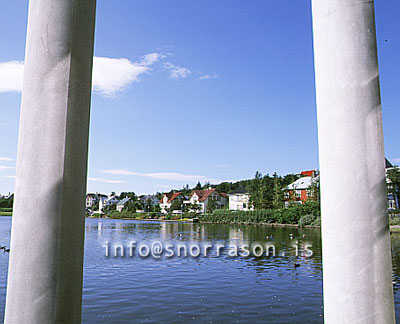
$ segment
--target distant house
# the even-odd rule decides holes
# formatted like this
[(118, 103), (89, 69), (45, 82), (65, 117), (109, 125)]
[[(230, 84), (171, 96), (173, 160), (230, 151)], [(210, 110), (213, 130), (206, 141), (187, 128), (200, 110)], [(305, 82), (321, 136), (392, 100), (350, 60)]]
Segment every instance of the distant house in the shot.
[(86, 196), (86, 208), (92, 209), (91, 208), (97, 203), (99, 203), (99, 208), (100, 210), (103, 208), (101, 208), (105, 203), (105, 202), (107, 199), (107, 195), (102, 194), (98, 193), (88, 193)]
[(204, 212), (211, 201), (212, 203), (213, 201), (215, 209), (220, 209), (227, 205), (228, 199), (228, 195), (225, 193), (218, 193), (215, 188), (208, 188), (210, 189), (198, 190), (193, 190), (189, 196), (188, 200), (184, 201), (185, 204), (192, 205), (199, 205), (199, 212)]
[(229, 210), (237, 210), (244, 211), (253, 210), (254, 208), (250, 204), (250, 193), (246, 190), (243, 188), (239, 188), (233, 192), (229, 194), (228, 193), (229, 199)]
[(129, 202), (130, 200), (131, 199), (127, 197), (119, 201), (116, 205), (116, 210), (119, 212), (121, 212), (126, 206)]
[(141, 195), (139, 198), (139, 199), (141, 203), (144, 207), (146, 211), (154, 209), (155, 206), (159, 204), (159, 199), (157, 199), (156, 195), (153, 195), (150, 194), (146, 195)]
[(119, 200), (115, 194), (116, 193), (112, 193), (107, 197), (106, 195), (105, 205), (109, 206), (117, 204), (119, 201)]
[[(394, 192), (389, 192), (392, 190), (388, 190), (388, 209), (389, 211), (393, 210), (400, 209), (399, 201), (398, 199), (398, 195), (394, 194), (392, 193)], [(391, 162), (387, 159), (385, 159), (386, 177), (386, 181), (388, 185), (388, 189), (393, 189), (393, 186), (387, 176), (387, 172), (392, 169), (395, 168)], [(399, 188), (396, 189), (399, 190)]]
[(184, 198), (183, 194), (180, 192), (172, 192), (170, 193), (164, 193), (162, 197), (159, 201), (159, 205), (162, 213), (167, 214), (172, 205), (172, 203), (176, 200), (182, 201), (183, 203)]
[(106, 201), (107, 203), (108, 196), (104, 194), (98, 194), (99, 210), (101, 212), (102, 212), (104, 207), (106, 206)]
[(86, 208), (90, 208), (98, 201), (97, 194), (92, 193), (88, 193), (86, 196)]
[(315, 199), (313, 191), (312, 193), (312, 188), (317, 182), (319, 178), (318, 172), (315, 170), (311, 170), (309, 171), (302, 171), (300, 174), (302, 177), (292, 183), (285, 188), (285, 206), (287, 206), (291, 203), (289, 202), (302, 204), (310, 199)]
[(103, 211), (103, 209), (107, 206), (115, 205), (119, 201), (115, 195), (116, 194), (112, 194), (108, 196), (104, 194), (98, 193), (88, 193), (86, 196), (86, 208), (91, 209), (98, 203), (99, 211)]

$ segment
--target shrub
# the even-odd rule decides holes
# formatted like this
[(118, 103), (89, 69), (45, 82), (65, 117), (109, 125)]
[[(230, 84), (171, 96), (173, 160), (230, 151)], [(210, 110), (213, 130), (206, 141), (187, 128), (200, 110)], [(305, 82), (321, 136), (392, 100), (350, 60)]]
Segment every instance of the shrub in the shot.
[(308, 225), (312, 225), (316, 219), (317, 218), (316, 216), (311, 214), (306, 214), (308, 215), (305, 215), (300, 218), (298, 223), (300, 227), (306, 226)]
[(400, 217), (397, 216), (395, 217), (390, 218), (390, 222), (389, 220), (390, 225), (400, 225)]
[(287, 208), (275, 209), (268, 209), (249, 211), (216, 210), (212, 213), (208, 213), (204, 215), (199, 215), (199, 220), (217, 223), (252, 223), (256, 224), (263, 223), (296, 224), (299, 224), (301, 218), (305, 217), (301, 223), (305, 225), (311, 225), (314, 223), (320, 223), (319, 219), (320, 215), (319, 205), (314, 202), (310, 202), (303, 204), (299, 204), (293, 205)]

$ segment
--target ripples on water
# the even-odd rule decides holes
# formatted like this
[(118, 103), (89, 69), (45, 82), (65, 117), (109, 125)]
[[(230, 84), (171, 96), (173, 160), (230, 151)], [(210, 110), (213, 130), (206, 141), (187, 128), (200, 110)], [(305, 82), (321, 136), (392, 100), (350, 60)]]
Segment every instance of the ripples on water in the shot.
[[(187, 224), (98, 219), (86, 219), (86, 230), (82, 323), (134, 323), (188, 323), (323, 323), (321, 250), (319, 230), (313, 229), (300, 230), (296, 228), (273, 228), (265, 226), (252, 226), (201, 224)], [(287, 256), (265, 257), (241, 257), (233, 258), (226, 255), (191, 258), (176, 257), (159, 259), (134, 257), (105, 257), (105, 250), (102, 246), (105, 242), (126, 244), (130, 241), (149, 242), (156, 240), (175, 243), (213, 243), (218, 242), (243, 244), (248, 243), (267, 243), (266, 235), (273, 235), (277, 252), (290, 251), (291, 246), (297, 239), (300, 245), (305, 242), (312, 244), (313, 257), (309, 258)], [(400, 236), (394, 235), (392, 239), (396, 308), (399, 309), (400, 267)], [(4, 317), (4, 309), (8, 255), (0, 254), (0, 318)], [(0, 217), (0, 244), (9, 246), (9, 241), (11, 217)], [(293, 268), (293, 262), (301, 263), (299, 268)], [(289, 240), (291, 232), (295, 239)]]

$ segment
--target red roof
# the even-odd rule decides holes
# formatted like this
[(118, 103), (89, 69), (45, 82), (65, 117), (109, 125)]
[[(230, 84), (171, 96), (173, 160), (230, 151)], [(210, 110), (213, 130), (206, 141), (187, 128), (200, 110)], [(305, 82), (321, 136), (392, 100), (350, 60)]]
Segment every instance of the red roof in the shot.
[[(193, 190), (191, 193), (191, 197), (195, 192), (198, 197), (199, 195), (199, 201), (204, 201), (217, 189), (213, 188), (212, 189), (198, 190)], [(223, 196), (222, 194), (219, 195)]]
[(177, 192), (175, 193), (165, 193), (159, 202), (162, 203), (165, 195), (166, 197), (167, 195), (168, 199), (167, 204), (171, 202), (178, 197), (181, 193), (182, 192)]
[(302, 171), (300, 174), (304, 176), (308, 176), (313, 177), (315, 172), (315, 170), (310, 170), (306, 171)]

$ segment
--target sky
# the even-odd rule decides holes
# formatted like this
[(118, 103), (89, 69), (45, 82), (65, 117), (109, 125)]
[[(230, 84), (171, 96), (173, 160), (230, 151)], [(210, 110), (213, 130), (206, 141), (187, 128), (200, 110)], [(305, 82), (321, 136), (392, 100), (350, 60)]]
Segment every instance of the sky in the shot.
[[(285, 174), (318, 168), (318, 149), (312, 40), (311, 9), (309, 0), (190, 0), (98, 0), (96, 21), (88, 169), (88, 192), (134, 191), (138, 194), (159, 192), (207, 181), (214, 183), (253, 178), (256, 172)], [(0, 193), (13, 192), (28, 5), (28, 0), (0, 1)], [(386, 156), (394, 163), (400, 163), (399, 129), (400, 75), (400, 40), (398, 15), (400, 4), (399, 0), (387, 0), (375, 2)]]

